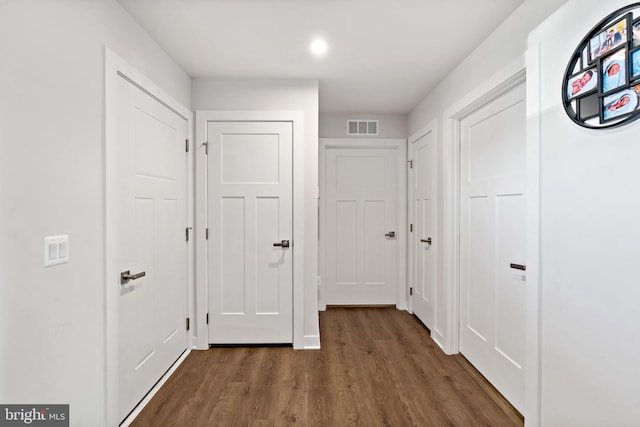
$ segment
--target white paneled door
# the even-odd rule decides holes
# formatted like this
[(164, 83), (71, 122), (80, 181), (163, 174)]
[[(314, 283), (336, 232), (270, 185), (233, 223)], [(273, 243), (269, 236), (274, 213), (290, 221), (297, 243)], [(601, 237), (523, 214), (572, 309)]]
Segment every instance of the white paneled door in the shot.
[(292, 160), (293, 128), (291, 122), (221, 122), (209, 121), (206, 126), (208, 149), (208, 236), (209, 342), (213, 344), (250, 344), (293, 343), (292, 238)]
[(460, 244), (460, 352), (520, 411), (524, 411), (525, 312), (525, 292), (526, 278), (524, 269), (525, 257), (525, 154), (526, 142), (525, 87), (521, 85), (461, 120)]
[(397, 304), (398, 226), (398, 189), (397, 150), (385, 148), (327, 148), (325, 152), (325, 180), (326, 242), (325, 246), (326, 304), (333, 305)]
[(410, 283), (413, 289), (413, 294), (411, 298), (411, 308), (415, 315), (429, 328), (434, 328), (435, 318), (435, 249), (436, 243), (434, 234), (435, 230), (435, 162), (436, 158), (434, 134), (430, 132), (411, 143), (409, 147), (409, 155), (412, 166), (409, 170), (410, 218), (413, 230), (410, 234)]
[(185, 237), (185, 227), (187, 223), (187, 155), (185, 148), (188, 121), (123, 78), (119, 77), (116, 96), (117, 108), (116, 126), (117, 190), (117, 263), (120, 280), (119, 289), (119, 418), (123, 420), (187, 348), (186, 324), (187, 310), (187, 245)]

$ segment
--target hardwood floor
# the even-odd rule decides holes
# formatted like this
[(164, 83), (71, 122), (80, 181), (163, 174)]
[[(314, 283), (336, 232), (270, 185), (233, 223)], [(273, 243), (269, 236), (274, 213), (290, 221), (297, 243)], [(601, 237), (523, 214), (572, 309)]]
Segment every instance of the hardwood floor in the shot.
[(392, 308), (331, 308), (320, 314), (322, 350), (301, 351), (280, 347), (214, 348), (207, 351), (194, 351), (131, 425), (160, 427), (169, 426), (284, 426), (289, 425), (312, 426), (435, 426), (523, 426), (523, 418), (460, 356), (446, 356), (429, 337), (426, 329), (415, 317)]

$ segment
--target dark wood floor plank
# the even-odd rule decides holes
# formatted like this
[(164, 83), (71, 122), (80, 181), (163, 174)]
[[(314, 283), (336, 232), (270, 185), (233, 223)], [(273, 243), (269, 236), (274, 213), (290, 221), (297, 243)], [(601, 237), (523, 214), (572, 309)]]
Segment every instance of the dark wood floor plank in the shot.
[(417, 426), (424, 427), (461, 426), (478, 426), (507, 427), (524, 425), (521, 417), (462, 356), (446, 356), (429, 336), (428, 330), (412, 315), (392, 308), (330, 308), (320, 316), (322, 350), (295, 351), (290, 348), (213, 348), (207, 351), (193, 351), (132, 424), (136, 427), (149, 426), (249, 426), (253, 427), (276, 426)]

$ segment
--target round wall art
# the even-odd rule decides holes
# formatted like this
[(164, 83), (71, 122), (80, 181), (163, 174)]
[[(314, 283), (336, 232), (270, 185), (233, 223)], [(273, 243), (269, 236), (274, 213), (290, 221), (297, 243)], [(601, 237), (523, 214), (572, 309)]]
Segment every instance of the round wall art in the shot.
[(574, 122), (586, 128), (598, 129), (624, 125), (640, 117), (640, 3), (635, 3), (612, 13), (591, 30), (576, 49), (567, 67), (562, 87), (562, 95), (565, 111)]

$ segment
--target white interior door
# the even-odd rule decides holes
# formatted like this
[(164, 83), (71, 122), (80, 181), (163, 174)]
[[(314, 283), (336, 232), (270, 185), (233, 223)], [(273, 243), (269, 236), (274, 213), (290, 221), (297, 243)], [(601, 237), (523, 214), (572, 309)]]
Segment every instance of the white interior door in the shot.
[(187, 121), (171, 110), (123, 78), (119, 78), (117, 90), (117, 186), (118, 196), (117, 219), (117, 262), (119, 275), (127, 270), (132, 276), (127, 280), (121, 280), (119, 302), (119, 417), (123, 420), (186, 349), (187, 285), (187, 245), (184, 232), (187, 221), (187, 155), (185, 151), (185, 142), (187, 138)]
[(326, 304), (333, 305), (397, 304), (398, 227), (397, 214), (398, 210), (397, 199), (398, 186), (397, 169), (397, 150), (385, 148), (329, 148), (325, 151), (326, 237), (325, 251), (326, 289)]
[(209, 342), (214, 344), (269, 343), (293, 343), (292, 263), (293, 251), (292, 220), (292, 149), (293, 139), (291, 122), (207, 122), (208, 160), (208, 202)]
[(411, 300), (412, 312), (429, 328), (433, 328), (435, 321), (435, 247), (437, 243), (435, 239), (435, 184), (436, 150), (433, 132), (430, 132), (410, 144), (409, 153), (412, 165), (409, 171), (410, 209), (410, 218), (413, 230), (410, 234), (410, 283), (413, 289)]
[(520, 412), (524, 410), (525, 311), (525, 273), (516, 267), (525, 263), (525, 154), (526, 142), (525, 87), (521, 85), (482, 108), (461, 121), (460, 238), (460, 351)]

